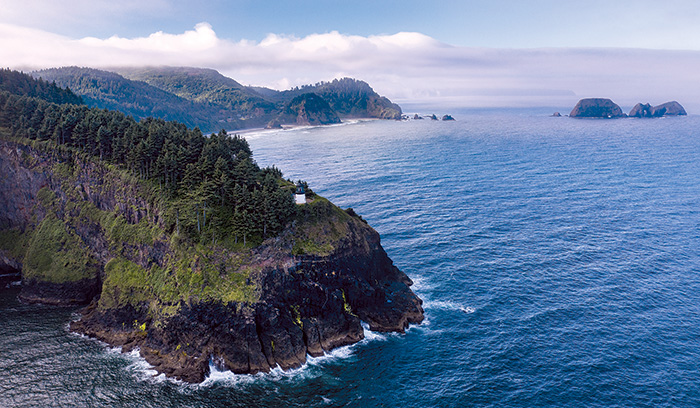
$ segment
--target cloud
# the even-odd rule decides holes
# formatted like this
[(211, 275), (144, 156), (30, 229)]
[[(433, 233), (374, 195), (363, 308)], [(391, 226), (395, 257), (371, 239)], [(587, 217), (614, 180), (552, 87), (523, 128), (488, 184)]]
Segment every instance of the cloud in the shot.
[(332, 32), (301, 37), (271, 34), (261, 41), (234, 41), (220, 38), (208, 23), (200, 23), (190, 30), (177, 34), (158, 32), (139, 38), (112, 37), (101, 39), (92, 37), (73, 39), (48, 32), (9, 24), (0, 24), (0, 58), (7, 67), (31, 69), (71, 65), (103, 67), (146, 65), (196, 66), (213, 68), (243, 83), (281, 88), (347, 76), (365, 79), (380, 93), (397, 100), (425, 100), (465, 106), (523, 105), (572, 106), (578, 98), (592, 96), (609, 97), (626, 106), (641, 101), (657, 104), (673, 98), (700, 109), (700, 51), (672, 51), (635, 49), (567, 48), (537, 49), (503, 49), (458, 47), (443, 43), (420, 33), (403, 32), (391, 35), (358, 36)]

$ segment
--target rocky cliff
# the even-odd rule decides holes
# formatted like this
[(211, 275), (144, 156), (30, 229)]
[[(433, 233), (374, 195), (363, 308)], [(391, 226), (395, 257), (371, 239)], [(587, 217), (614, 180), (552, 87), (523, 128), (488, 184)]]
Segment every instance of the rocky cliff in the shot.
[(337, 114), (324, 99), (313, 93), (307, 93), (296, 97), (287, 104), (280, 115), (276, 118), (275, 122), (281, 124), (293, 124), (305, 126), (312, 125), (323, 125), (340, 123), (341, 121)]
[(587, 98), (585, 99), (581, 99), (572, 110), (569, 115), (570, 117), (585, 118), (619, 118), (625, 116), (620, 107), (611, 100), (606, 98)]
[(191, 382), (203, 381), (211, 364), (238, 373), (266, 372), (277, 366), (287, 370), (304, 364), (307, 355), (316, 356), (341, 345), (355, 343), (363, 338), (362, 320), (374, 331), (402, 331), (411, 323), (420, 323), (424, 317), (420, 300), (410, 289), (411, 280), (395, 266), (381, 247), (379, 235), (353, 212), (345, 212), (319, 196), (312, 196), (309, 203), (300, 207), (295, 220), (280, 234), (253, 248), (210, 245), (191, 245), (175, 231), (165, 229), (162, 215), (171, 209), (153, 187), (116, 168), (71, 151), (52, 148), (48, 143), (0, 140), (0, 263), (0, 271), (21, 271), (23, 284), (21, 295), (23, 300), (58, 304), (89, 303), (80, 320), (71, 324), (71, 329), (127, 350), (138, 348), (142, 356), (164, 374)]
[(680, 116), (687, 115), (687, 113), (681, 104), (675, 101), (671, 101), (657, 106), (652, 106), (648, 103), (644, 104), (639, 103), (635, 105), (628, 115), (629, 117), (648, 118), (653, 118), (665, 116)]

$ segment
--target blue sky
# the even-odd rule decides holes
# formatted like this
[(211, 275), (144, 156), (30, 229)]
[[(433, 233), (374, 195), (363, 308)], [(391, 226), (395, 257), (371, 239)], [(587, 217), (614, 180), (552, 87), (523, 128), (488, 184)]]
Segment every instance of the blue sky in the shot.
[(25, 0), (21, 2), (0, 0), (0, 58), (7, 67), (29, 69), (66, 65), (105, 67), (119, 65), (185, 65), (211, 67), (244, 83), (281, 88), (347, 75), (367, 80), (379, 91), (396, 100), (432, 100), (474, 106), (537, 104), (563, 105), (584, 96), (607, 96), (629, 105), (638, 100), (660, 103), (662, 99), (686, 99), (700, 108), (700, 77), (700, 4), (693, 1), (552, 1), (548, 0), (520, 1), (349, 1), (321, 0), (271, 1), (89, 0)]

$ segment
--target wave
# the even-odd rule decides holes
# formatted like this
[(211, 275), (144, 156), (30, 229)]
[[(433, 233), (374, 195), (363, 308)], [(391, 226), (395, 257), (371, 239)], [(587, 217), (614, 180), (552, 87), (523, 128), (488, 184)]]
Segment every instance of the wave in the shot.
[(470, 306), (465, 305), (455, 302), (451, 301), (431, 300), (427, 300), (429, 301), (424, 301), (423, 305), (424, 309), (431, 309), (452, 310), (459, 311), (463, 312), (467, 314), (471, 314), (475, 312), (477, 308)]
[(365, 338), (359, 342), (354, 344), (336, 348), (318, 357), (313, 357), (307, 354), (306, 362), (300, 367), (295, 369), (284, 371), (278, 366), (273, 369), (268, 373), (248, 374), (235, 374), (228, 370), (222, 370), (212, 361), (209, 363), (210, 373), (199, 386), (205, 388), (215, 385), (236, 386), (261, 381), (270, 381), (299, 380), (312, 378), (316, 378), (323, 375), (325, 366), (349, 359), (353, 356), (356, 348), (371, 342), (388, 340), (390, 336), (399, 335), (395, 333), (380, 333), (369, 330), (368, 324), (362, 322)]
[(303, 133), (309, 133), (309, 129), (339, 127), (352, 125), (373, 120), (374, 119), (352, 119), (335, 124), (321, 125), (310, 125), (296, 126), (296, 125), (281, 129), (270, 129), (258, 128), (246, 130), (233, 131), (228, 133), (237, 134), (243, 136), (247, 139), (255, 139), (270, 135), (278, 134), (284, 132), (292, 132), (299, 131)]

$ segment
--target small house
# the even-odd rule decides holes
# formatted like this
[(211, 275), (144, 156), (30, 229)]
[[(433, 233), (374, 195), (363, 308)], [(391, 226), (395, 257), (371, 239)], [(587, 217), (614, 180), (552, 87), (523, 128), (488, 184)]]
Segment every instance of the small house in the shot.
[(296, 187), (295, 196), (295, 200), (296, 204), (306, 204), (306, 194), (305, 187), (300, 183), (298, 183)]

